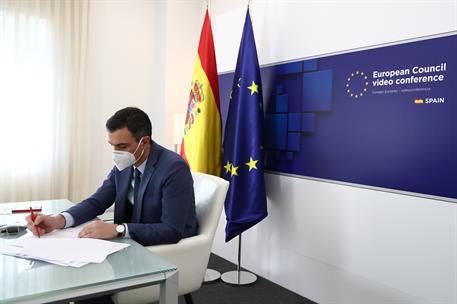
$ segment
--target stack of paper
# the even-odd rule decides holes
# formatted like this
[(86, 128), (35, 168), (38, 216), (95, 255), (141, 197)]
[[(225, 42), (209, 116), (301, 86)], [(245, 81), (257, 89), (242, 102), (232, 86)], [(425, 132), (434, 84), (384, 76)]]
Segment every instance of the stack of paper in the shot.
[[(51, 232), (40, 237), (43, 238), (78, 238), (79, 233), (84, 227), (93, 222), (94, 221), (89, 221), (91, 222), (87, 222), (75, 227), (72, 227), (64, 229), (58, 229)], [(28, 237), (32, 237), (34, 236), (30, 234)], [(24, 238), (26, 237), (25, 235)]]
[(130, 244), (120, 243), (96, 239), (84, 238), (78, 238), (77, 236), (82, 227), (77, 227), (56, 231), (40, 238), (32, 237), (28, 237), (20, 238), (8, 241), (2, 246), (0, 246), (0, 253), (31, 259), (41, 260), (55, 264), (65, 266), (80, 267), (90, 263), (100, 263), (104, 261), (108, 255), (115, 252), (130, 246)]

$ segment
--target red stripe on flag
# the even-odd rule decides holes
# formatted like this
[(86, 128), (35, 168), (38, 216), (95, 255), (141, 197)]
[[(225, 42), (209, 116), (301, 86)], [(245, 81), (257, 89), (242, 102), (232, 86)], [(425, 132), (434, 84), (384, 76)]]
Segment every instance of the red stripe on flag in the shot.
[(185, 153), (185, 142), (183, 137), (182, 139), (180, 153), (180, 155), (186, 162), (189, 167), (190, 167)]
[(198, 52), (200, 59), (202, 67), (210, 83), (219, 113), (220, 113), (219, 90), (218, 85), (217, 72), (215, 52), (211, 25), (208, 10), (206, 12), (199, 43)]

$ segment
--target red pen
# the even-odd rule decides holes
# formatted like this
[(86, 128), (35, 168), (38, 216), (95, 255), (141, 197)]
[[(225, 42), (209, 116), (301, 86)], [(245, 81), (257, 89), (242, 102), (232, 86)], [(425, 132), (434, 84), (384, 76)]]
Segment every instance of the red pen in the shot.
[[(14, 209), (10, 211), (13, 213), (23, 213), (30, 212), (30, 209)], [(31, 209), (35, 212), (41, 212), (42, 210), (41, 206), (40, 208), (33, 208)]]
[[(33, 210), (31, 206), (30, 208), (31, 218), (33, 222), (34, 222), (36, 218), (36, 214), (34, 212), (34, 208)], [(40, 236), (39, 227), (35, 225), (36, 233), (37, 231), (37, 235), (40, 239)]]

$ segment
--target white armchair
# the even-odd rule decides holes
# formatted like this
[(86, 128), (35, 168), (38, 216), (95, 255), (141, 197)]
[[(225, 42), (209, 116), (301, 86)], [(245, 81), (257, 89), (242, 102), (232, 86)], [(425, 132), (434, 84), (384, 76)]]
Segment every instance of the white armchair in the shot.
[[(177, 266), (179, 273), (178, 294), (185, 296), (187, 304), (192, 304), (192, 299), (190, 293), (200, 288), (204, 278), (216, 230), (222, 210), (229, 184), (226, 180), (215, 176), (201, 173), (192, 173), (194, 181), (194, 187), (197, 217), (199, 225), (199, 233), (195, 236), (183, 239), (175, 244), (151, 246), (147, 247), (148, 249)], [(156, 285), (122, 292), (113, 295), (114, 302), (120, 304), (150, 303), (159, 299), (159, 289)]]

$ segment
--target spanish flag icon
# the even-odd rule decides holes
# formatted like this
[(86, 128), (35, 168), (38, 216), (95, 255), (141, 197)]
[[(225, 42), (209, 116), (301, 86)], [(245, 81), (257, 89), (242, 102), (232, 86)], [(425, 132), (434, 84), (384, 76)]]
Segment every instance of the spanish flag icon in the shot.
[(424, 100), (420, 98), (418, 98), (414, 100), (414, 103), (417, 104), (423, 104), (424, 102)]

